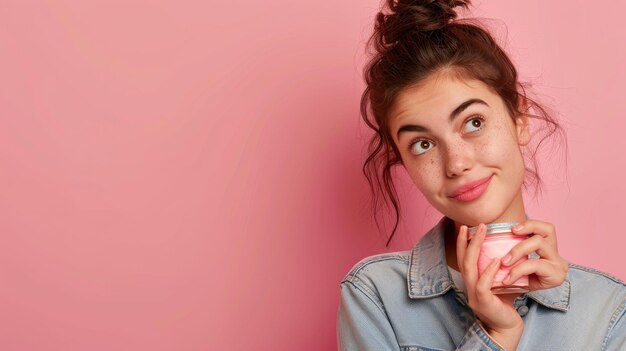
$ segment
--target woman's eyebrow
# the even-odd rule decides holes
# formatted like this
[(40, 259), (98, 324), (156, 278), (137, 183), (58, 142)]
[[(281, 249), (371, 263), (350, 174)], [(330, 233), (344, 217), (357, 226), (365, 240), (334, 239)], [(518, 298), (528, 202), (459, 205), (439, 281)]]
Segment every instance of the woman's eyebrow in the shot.
[[(475, 103), (483, 104), (489, 106), (486, 102), (480, 99), (476, 98), (472, 98), (462, 103), (452, 111), (449, 117), (449, 121), (452, 121), (469, 106)], [(400, 134), (407, 131), (420, 132), (429, 132), (428, 128), (418, 125), (412, 125), (404, 125), (400, 127), (397, 133), (397, 139), (399, 139)]]

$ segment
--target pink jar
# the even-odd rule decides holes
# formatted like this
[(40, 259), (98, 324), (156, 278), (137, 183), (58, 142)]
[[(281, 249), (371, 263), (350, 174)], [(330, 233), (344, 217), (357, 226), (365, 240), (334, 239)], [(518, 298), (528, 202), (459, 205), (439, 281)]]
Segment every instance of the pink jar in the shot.
[[(481, 246), (481, 249), (478, 260), (478, 273), (480, 277), (488, 265), (496, 258), (501, 258), (508, 254), (514, 246), (528, 237), (528, 235), (517, 235), (512, 233), (512, 228), (518, 224), (517, 222), (504, 222), (500, 223), (486, 224), (487, 229), (485, 239)], [(528, 276), (522, 276), (516, 281), (508, 285), (501, 283), (509, 274), (510, 270), (513, 266), (501, 266), (494, 278), (494, 281), (491, 289), (494, 294), (524, 293), (529, 291), (529, 281)], [(479, 227), (472, 227), (468, 229), (469, 237), (471, 239)], [(517, 261), (515, 266), (527, 260), (526, 256)]]

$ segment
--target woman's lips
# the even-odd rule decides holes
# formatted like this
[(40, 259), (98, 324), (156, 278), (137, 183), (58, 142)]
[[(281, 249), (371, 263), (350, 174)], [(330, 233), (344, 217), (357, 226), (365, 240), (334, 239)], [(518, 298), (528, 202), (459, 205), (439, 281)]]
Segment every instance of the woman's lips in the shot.
[(487, 189), (491, 179), (493, 175), (474, 181), (468, 183), (461, 186), (454, 191), (450, 197), (455, 199), (461, 201), (467, 202), (472, 201), (480, 197)]

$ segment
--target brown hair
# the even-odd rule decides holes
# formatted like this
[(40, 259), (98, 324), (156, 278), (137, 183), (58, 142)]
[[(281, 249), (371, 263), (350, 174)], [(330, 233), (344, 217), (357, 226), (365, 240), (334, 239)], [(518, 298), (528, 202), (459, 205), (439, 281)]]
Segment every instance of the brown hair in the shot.
[[(375, 132), (368, 143), (368, 155), (363, 166), (363, 172), (368, 181), (373, 196), (372, 203), (376, 224), (380, 228), (377, 212), (381, 193), (385, 202), (390, 202), (395, 212), (395, 224), (387, 242), (387, 247), (396, 232), (400, 216), (400, 206), (391, 172), (394, 165), (402, 164), (400, 153), (389, 131), (389, 112), (398, 93), (408, 87), (418, 84), (435, 72), (445, 70), (461, 76), (480, 80), (495, 90), (502, 99), (511, 117), (526, 116), (545, 122), (542, 136), (529, 145), (530, 153), (524, 154), (526, 167), (525, 188), (531, 185), (539, 192), (542, 182), (537, 172), (536, 153), (545, 140), (556, 132), (559, 136), (564, 137), (563, 129), (545, 108), (527, 96), (526, 91), (527, 84), (519, 83), (517, 71), (509, 58), (485, 28), (476, 20), (458, 20), (454, 7), (468, 8), (470, 0), (385, 0), (389, 13), (383, 13), (384, 7), (376, 16), (374, 32), (368, 41), (367, 47), (373, 46), (374, 53), (364, 68), (366, 87), (361, 98), (361, 115), (366, 124)], [(370, 106), (372, 115), (367, 113)], [(528, 113), (532, 109), (536, 114)]]

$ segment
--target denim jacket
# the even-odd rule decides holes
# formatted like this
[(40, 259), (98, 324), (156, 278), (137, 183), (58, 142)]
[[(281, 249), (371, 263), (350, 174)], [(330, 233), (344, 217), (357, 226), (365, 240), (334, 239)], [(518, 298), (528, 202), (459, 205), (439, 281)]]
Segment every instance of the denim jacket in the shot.
[[(403, 351), (434, 350), (503, 350), (486, 332), (469, 307), (464, 293), (456, 287), (450, 276), (445, 258), (444, 229), (448, 218), (444, 217), (411, 250), (370, 256), (357, 263), (340, 283), (340, 302), (337, 314), (337, 335), (339, 350), (399, 350)], [(618, 279), (602, 272), (570, 263), (566, 280), (558, 287), (524, 293), (513, 302), (524, 322), (525, 328), (517, 350), (626, 350), (626, 284)]]

